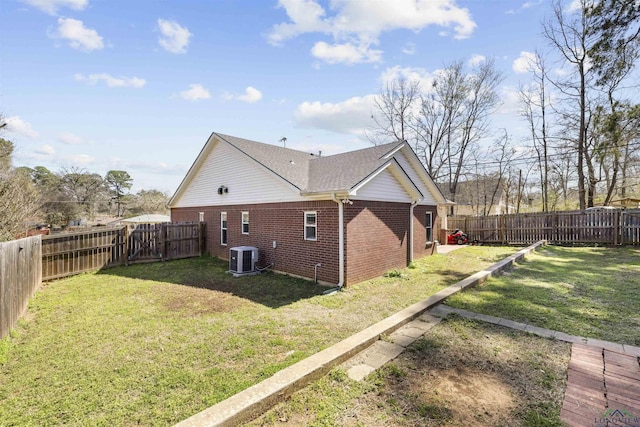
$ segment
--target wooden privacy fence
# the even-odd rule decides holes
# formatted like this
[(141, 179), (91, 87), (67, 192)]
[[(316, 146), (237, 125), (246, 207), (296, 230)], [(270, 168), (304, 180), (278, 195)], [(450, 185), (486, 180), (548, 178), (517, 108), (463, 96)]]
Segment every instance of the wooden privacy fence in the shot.
[(41, 236), (34, 236), (8, 242), (0, 243), (0, 338), (5, 337), (16, 324), (19, 318), (25, 314), (30, 299), (42, 283), (41, 254)]
[(204, 223), (165, 223), (161, 224), (143, 224), (87, 231), (78, 233), (42, 236), (42, 280), (49, 280), (111, 266), (141, 262), (161, 261), (198, 256), (204, 254)]
[(448, 230), (460, 229), (467, 233), (470, 241), (476, 240), (483, 243), (520, 244), (533, 243), (540, 240), (546, 240), (551, 243), (564, 244), (585, 244), (640, 245), (640, 209), (617, 210), (597, 210), (515, 214), (478, 217), (451, 217), (447, 218)]

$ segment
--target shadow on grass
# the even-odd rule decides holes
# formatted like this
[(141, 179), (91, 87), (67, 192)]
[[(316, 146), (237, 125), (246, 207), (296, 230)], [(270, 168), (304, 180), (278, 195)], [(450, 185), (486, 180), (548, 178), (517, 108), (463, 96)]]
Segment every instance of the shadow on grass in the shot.
[(544, 256), (533, 261), (522, 262), (513, 270), (504, 276), (491, 279), (484, 285), (451, 298), (448, 302), (453, 306), (574, 334), (629, 344), (639, 345), (637, 307), (640, 303), (640, 281), (637, 273), (640, 266), (637, 250), (625, 248), (582, 248), (546, 247), (542, 252)]
[(288, 305), (297, 301), (320, 295), (326, 288), (315, 284), (310, 281), (289, 276), (268, 272), (257, 275), (234, 278), (228, 271), (228, 262), (209, 256), (203, 256), (195, 258), (115, 267), (100, 270), (98, 274), (169, 283), (220, 292), (255, 302), (271, 308), (276, 308)]

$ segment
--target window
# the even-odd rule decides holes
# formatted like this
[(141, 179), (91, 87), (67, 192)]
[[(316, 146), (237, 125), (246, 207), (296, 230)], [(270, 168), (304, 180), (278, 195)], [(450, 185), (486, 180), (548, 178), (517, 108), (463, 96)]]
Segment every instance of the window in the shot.
[(426, 233), (426, 238), (427, 242), (429, 242), (433, 241), (433, 213), (431, 212), (426, 212), (426, 221), (425, 225)]
[(204, 212), (199, 212), (199, 222), (204, 222)]
[(221, 223), (220, 221), (221, 227), (221, 245), (227, 245), (227, 213), (225, 212), (221, 212), (220, 217)]
[(245, 212), (242, 212), (242, 234), (249, 234), (249, 212)]
[(314, 210), (313, 212), (304, 212), (304, 240), (316, 240), (317, 236), (317, 214)]

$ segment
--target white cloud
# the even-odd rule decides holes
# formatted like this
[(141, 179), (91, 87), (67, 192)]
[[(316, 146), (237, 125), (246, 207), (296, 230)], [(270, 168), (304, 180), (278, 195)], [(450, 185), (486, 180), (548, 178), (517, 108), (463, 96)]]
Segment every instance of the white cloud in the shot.
[(96, 159), (86, 154), (77, 154), (79, 155), (74, 155), (64, 156), (63, 158), (64, 162), (66, 162), (70, 163), (74, 165), (86, 165), (91, 164), (96, 162)]
[(416, 45), (413, 43), (410, 42), (405, 45), (405, 47), (401, 50), (403, 54), (410, 55), (411, 55), (415, 54), (416, 50)]
[(499, 89), (501, 103), (496, 112), (498, 114), (515, 115), (519, 115), (522, 109), (522, 105), (520, 96), (519, 89), (515, 88), (511, 86), (504, 86)]
[(86, 76), (82, 74), (75, 74), (74, 77), (76, 81), (83, 82), (91, 85), (95, 85), (102, 81), (109, 87), (124, 87), (141, 88), (145, 86), (146, 82), (145, 80), (137, 77), (114, 77), (106, 73), (99, 74), (90, 74)]
[(55, 150), (51, 145), (47, 144), (46, 144), (39, 147), (34, 150), (35, 153), (38, 154), (46, 156), (52, 156), (56, 154)]
[(190, 84), (189, 89), (180, 92), (180, 97), (186, 100), (194, 101), (204, 99), (209, 99), (210, 95), (209, 91), (203, 86), (199, 84)]
[(506, 14), (516, 14), (539, 5), (543, 3), (543, 0), (537, 0), (533, 1), (527, 1), (522, 4), (519, 8), (515, 9), (510, 9), (506, 11)]
[(581, 10), (582, 8), (582, 1), (580, 0), (572, 0), (570, 4), (566, 7), (566, 12), (569, 13), (573, 13)]
[(83, 10), (88, 4), (88, 0), (21, 0), (22, 2), (34, 7), (42, 11), (51, 15), (55, 15), (59, 8), (66, 7), (75, 10)]
[(64, 144), (69, 145), (80, 145), (85, 143), (85, 141), (80, 137), (74, 134), (67, 132), (63, 132), (58, 135), (58, 141)]
[(431, 87), (435, 73), (431, 73), (422, 68), (416, 67), (406, 67), (394, 66), (383, 71), (380, 77), (381, 85), (383, 88), (389, 83), (397, 80), (418, 81), (422, 89), (426, 90)]
[(39, 137), (39, 133), (37, 131), (33, 130), (31, 124), (23, 120), (18, 116), (12, 116), (5, 119), (6, 126), (6, 130), (22, 135), (28, 138), (34, 139)]
[(69, 44), (72, 48), (87, 51), (98, 50), (103, 48), (104, 46), (102, 39), (95, 30), (91, 29), (85, 27), (82, 21), (70, 18), (59, 18), (57, 22), (58, 24), (57, 32), (52, 36), (55, 38), (60, 38), (68, 40)]
[(186, 49), (189, 43), (189, 41), (192, 35), (186, 27), (183, 27), (176, 22), (162, 19), (157, 19), (158, 26), (161, 36), (158, 40), (160, 45), (166, 50), (171, 53), (178, 54), (186, 53)]
[(368, 45), (364, 44), (358, 46), (348, 43), (330, 45), (322, 41), (315, 43), (311, 51), (313, 56), (326, 62), (331, 64), (340, 63), (352, 64), (359, 63), (363, 63), (380, 62), (382, 58), (382, 51), (370, 49)]
[(227, 100), (236, 100), (245, 102), (249, 103), (253, 103), (259, 101), (263, 96), (261, 92), (257, 89), (251, 86), (250, 86), (245, 89), (245, 93), (238, 95), (232, 94), (227, 92), (223, 93), (223, 98)]
[(367, 95), (363, 97), (354, 97), (338, 103), (304, 102), (298, 106), (294, 114), (295, 121), (298, 126), (332, 131), (334, 132), (364, 136), (365, 129), (370, 125), (371, 115), (374, 108), (375, 99), (375, 95)]
[(483, 55), (478, 54), (474, 54), (469, 60), (468, 62), (470, 66), (474, 67), (479, 65), (486, 61), (486, 57)]
[[(327, 11), (315, 0), (279, 0), (278, 6), (284, 8), (290, 21), (274, 25), (267, 38), (271, 44), (280, 45), (285, 41), (306, 33), (322, 33), (333, 37), (334, 47), (358, 46), (364, 51), (369, 50), (369, 46), (377, 44), (380, 33), (401, 29), (407, 29), (417, 32), (428, 26), (434, 25), (453, 30), (457, 39), (469, 38), (476, 26), (468, 9), (459, 7), (454, 0), (433, 0), (429, 1), (415, 0), (374, 1), (350, 0), (331, 1), (329, 9), (335, 13), (329, 17)], [(382, 51), (373, 51), (374, 55), (360, 55), (362, 62), (373, 62), (371, 58), (380, 56)], [(335, 60), (337, 53), (324, 55), (323, 59), (345, 62)], [(325, 48), (330, 45), (325, 42), (320, 47)], [(315, 43), (314, 49), (318, 49), (319, 43)], [(357, 58), (352, 52), (351, 57)]]
[(526, 73), (532, 71), (535, 65), (536, 61), (536, 57), (535, 53), (525, 51), (521, 51), (520, 56), (515, 60), (513, 62), (512, 69), (517, 73)]

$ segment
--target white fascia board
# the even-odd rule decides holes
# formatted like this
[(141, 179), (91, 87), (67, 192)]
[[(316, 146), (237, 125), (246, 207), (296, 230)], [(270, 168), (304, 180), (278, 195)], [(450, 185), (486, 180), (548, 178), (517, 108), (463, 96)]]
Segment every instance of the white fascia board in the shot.
[(406, 143), (407, 142), (401, 142), (403, 143), (399, 143), (399, 145), (381, 157), (381, 159), (388, 159), (392, 158), (395, 154), (403, 148)]
[(320, 192), (301, 192), (300, 195), (307, 198), (311, 200), (331, 200), (334, 196), (339, 199), (348, 198), (349, 194), (349, 190), (338, 190), (334, 191), (326, 192), (328, 191)]
[(423, 195), (415, 184), (406, 173), (395, 159), (395, 157), (383, 165), (359, 183), (349, 191), (349, 195), (353, 196), (357, 196), (357, 191), (369, 183), (373, 179), (381, 173), (388, 169), (396, 179), (397, 179), (413, 200), (419, 200), (423, 199)]
[(411, 147), (406, 143), (401, 147), (407, 158), (427, 187), (438, 204), (439, 205), (449, 205), (450, 201), (446, 199), (426, 170), (424, 166)]

